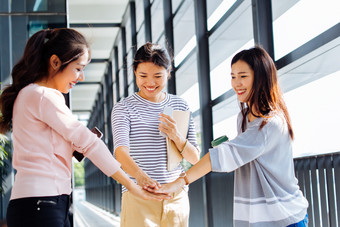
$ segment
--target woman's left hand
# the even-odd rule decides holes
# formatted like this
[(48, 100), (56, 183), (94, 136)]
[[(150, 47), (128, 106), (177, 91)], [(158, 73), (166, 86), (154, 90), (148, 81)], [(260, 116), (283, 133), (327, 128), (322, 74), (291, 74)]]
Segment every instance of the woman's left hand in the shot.
[(169, 195), (171, 193), (173, 193), (179, 191), (185, 184), (185, 183), (184, 179), (180, 177), (174, 181), (173, 182), (162, 185), (159, 189), (155, 190), (149, 190), (148, 188), (148, 191), (153, 193)]
[(176, 122), (173, 118), (168, 115), (161, 113), (160, 116), (159, 120), (161, 121), (159, 124), (159, 130), (167, 135), (171, 140), (176, 141), (176, 140), (180, 135), (178, 131)]

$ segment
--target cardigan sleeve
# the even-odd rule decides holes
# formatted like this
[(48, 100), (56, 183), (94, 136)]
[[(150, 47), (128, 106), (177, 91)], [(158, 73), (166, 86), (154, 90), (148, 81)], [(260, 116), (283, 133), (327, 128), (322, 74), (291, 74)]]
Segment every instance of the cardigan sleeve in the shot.
[(120, 163), (116, 160), (114, 158), (106, 146), (105, 143), (89, 130), (86, 126), (81, 123), (74, 117), (69, 109), (65, 104), (65, 100), (61, 93), (57, 91), (44, 89), (40, 100), (39, 109), (39, 113), (40, 119), (48, 125), (59, 134), (62, 135), (65, 140), (73, 144), (77, 151), (83, 153), (87, 157), (104, 173), (108, 176), (112, 176), (120, 167)]

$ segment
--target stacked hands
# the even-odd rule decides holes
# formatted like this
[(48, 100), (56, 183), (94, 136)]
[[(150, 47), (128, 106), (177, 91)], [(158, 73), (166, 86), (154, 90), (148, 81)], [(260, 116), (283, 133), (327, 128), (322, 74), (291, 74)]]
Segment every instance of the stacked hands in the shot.
[(170, 183), (164, 184), (162, 185), (148, 176), (147, 175), (147, 174), (143, 172), (137, 179), (137, 184), (143, 189), (142, 193), (144, 194), (143, 198), (146, 199), (158, 200), (158, 201), (171, 199), (172, 195), (171, 194), (180, 190), (185, 184), (185, 180), (181, 177)]
[[(171, 199), (172, 198), (171, 194), (180, 190), (185, 184), (185, 180), (180, 177), (174, 181), (170, 183), (164, 184), (162, 185), (155, 180), (149, 177), (145, 172), (141, 170), (137, 175), (136, 179), (137, 181), (137, 185), (144, 190), (139, 190), (137, 194), (142, 196), (142, 198), (147, 199), (158, 200), (158, 201)], [(178, 140), (181, 136), (178, 132), (176, 123), (174, 119), (168, 115), (161, 113), (159, 119), (161, 123), (159, 125), (159, 130), (172, 140), (174, 141)]]

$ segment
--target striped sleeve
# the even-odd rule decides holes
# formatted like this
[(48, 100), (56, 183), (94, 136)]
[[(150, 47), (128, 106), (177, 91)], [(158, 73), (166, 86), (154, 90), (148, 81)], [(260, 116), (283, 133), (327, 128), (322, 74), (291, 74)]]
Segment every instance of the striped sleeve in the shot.
[(115, 151), (117, 147), (121, 146), (125, 146), (129, 147), (130, 145), (129, 137), (130, 131), (130, 123), (129, 112), (127, 108), (123, 103), (124, 102), (118, 102), (114, 107), (111, 114), (111, 121), (113, 133), (113, 137), (114, 149)]

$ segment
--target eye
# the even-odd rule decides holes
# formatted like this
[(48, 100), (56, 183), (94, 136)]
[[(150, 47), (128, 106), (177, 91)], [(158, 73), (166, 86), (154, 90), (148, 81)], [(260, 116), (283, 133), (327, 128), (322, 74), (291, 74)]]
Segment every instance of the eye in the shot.
[(83, 69), (76, 68), (77, 73), (78, 72), (81, 72), (82, 70)]
[(246, 75), (242, 75), (241, 78), (246, 78), (248, 76)]

